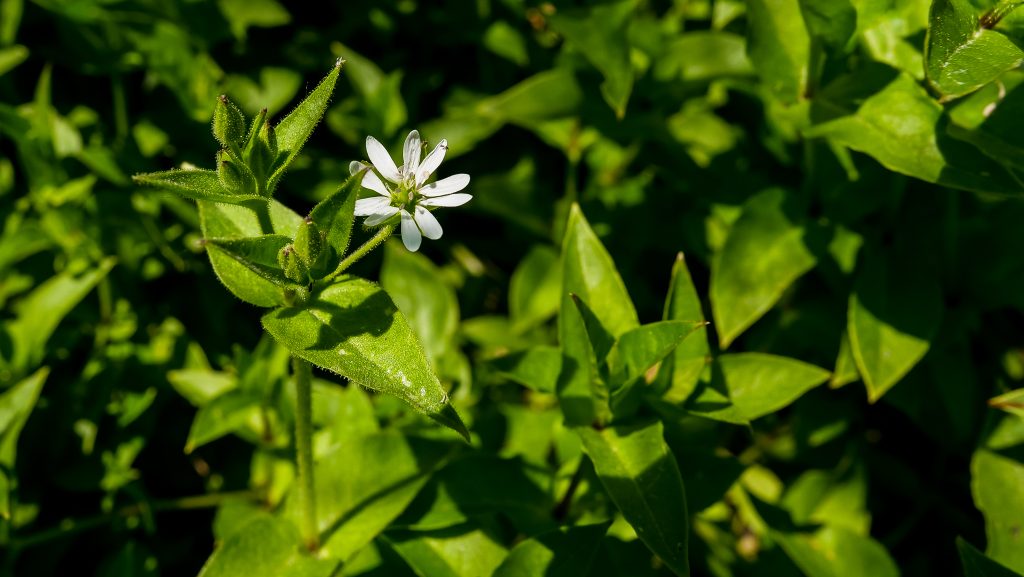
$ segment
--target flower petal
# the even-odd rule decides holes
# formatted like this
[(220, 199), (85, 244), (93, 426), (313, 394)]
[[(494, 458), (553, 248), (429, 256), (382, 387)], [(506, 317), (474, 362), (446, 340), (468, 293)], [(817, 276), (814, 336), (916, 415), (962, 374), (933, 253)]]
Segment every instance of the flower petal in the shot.
[(383, 196), (390, 198), (390, 194), (385, 185), (375, 173), (371, 171), (367, 171), (364, 176), (361, 183), (363, 187), (378, 193)]
[(382, 197), (372, 197), (370, 198), (360, 199), (356, 201), (354, 215), (358, 217), (376, 215), (384, 212), (386, 207), (390, 206), (390, 198)]
[(392, 159), (383, 145), (372, 136), (368, 136), (366, 140), (366, 150), (370, 160), (379, 173), (386, 179), (395, 183), (399, 183), (401, 179), (398, 169)]
[(377, 213), (370, 216), (364, 221), (364, 226), (375, 226), (387, 220), (399, 212), (399, 208), (389, 205)]
[(420, 161), (422, 147), (420, 135), (417, 130), (412, 130), (407, 137), (404, 144), (403, 157), (404, 162), (403, 171), (403, 175), (409, 175), (416, 174)]
[(432, 197), (440, 196), (460, 191), (468, 185), (471, 177), (467, 174), (456, 174), (422, 187), (419, 191), (423, 196)]
[(457, 193), (447, 195), (422, 199), (419, 204), (423, 206), (448, 207), (454, 207), (463, 205), (472, 199), (472, 195), (465, 193)]
[(409, 251), (416, 252), (420, 247), (422, 240), (421, 234), (412, 215), (405, 210), (401, 210), (401, 232), (403, 243)]
[(429, 239), (435, 240), (440, 238), (443, 232), (441, 226), (435, 217), (425, 208), (421, 206), (416, 206), (415, 211), (415, 221), (419, 226), (424, 236)]
[(416, 173), (416, 185), (420, 187), (438, 167), (442, 161), (446, 153), (448, 147), (446, 139), (442, 139), (434, 149), (423, 161), (419, 166)]
[(359, 161), (351, 161), (349, 165), (349, 169), (350, 175), (354, 175), (364, 169), (370, 167), (366, 163)]

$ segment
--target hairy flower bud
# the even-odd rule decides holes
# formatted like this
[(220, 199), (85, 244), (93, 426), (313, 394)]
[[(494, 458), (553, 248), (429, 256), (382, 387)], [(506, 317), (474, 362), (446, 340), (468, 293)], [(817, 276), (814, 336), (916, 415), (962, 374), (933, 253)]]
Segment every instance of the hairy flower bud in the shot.
[(319, 258), (321, 253), (323, 240), (319, 227), (308, 217), (300, 223), (294, 239), (294, 246), (296, 254), (304, 261), (307, 266), (311, 267), (316, 263)]
[(256, 182), (254, 176), (247, 166), (242, 163), (232, 161), (229, 154), (226, 150), (222, 150), (218, 155), (218, 166), (217, 170), (219, 179), (221, 183), (228, 191), (239, 194), (251, 195), (256, 192)]
[(241, 110), (223, 94), (217, 100), (212, 123), (213, 134), (223, 147), (235, 151), (239, 151), (246, 137), (245, 117)]
[(299, 283), (305, 283), (309, 282), (309, 271), (308, 267), (296, 253), (294, 245), (290, 244), (282, 248), (278, 254), (278, 263), (287, 278)]

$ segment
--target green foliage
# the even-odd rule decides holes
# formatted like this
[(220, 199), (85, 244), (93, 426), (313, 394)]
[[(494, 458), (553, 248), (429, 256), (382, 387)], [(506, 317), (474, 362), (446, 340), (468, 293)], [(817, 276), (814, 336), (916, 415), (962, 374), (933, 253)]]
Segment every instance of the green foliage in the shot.
[[(454, 3), (366, 0), (341, 3), (0, 0), (0, 575), (204, 575), (551, 577), (1024, 575), (1024, 260), (1024, 71), (1024, 14), (1019, 0), (741, 0), (528, 2), (500, 0)], [(398, 219), (366, 227), (367, 135), (392, 151), (415, 128), (428, 151), (448, 143), (437, 179), (466, 172), (472, 203), (437, 214), (445, 235), (412, 254), (393, 238)]]

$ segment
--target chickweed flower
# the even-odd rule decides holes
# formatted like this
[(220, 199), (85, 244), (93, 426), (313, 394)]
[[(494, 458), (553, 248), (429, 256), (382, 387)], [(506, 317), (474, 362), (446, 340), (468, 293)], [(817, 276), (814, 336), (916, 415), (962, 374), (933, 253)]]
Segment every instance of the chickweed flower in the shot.
[[(366, 151), (374, 170), (366, 171), (360, 185), (380, 195), (356, 201), (355, 216), (365, 216), (364, 225), (371, 227), (379, 225), (400, 214), (402, 240), (408, 250), (417, 252), (424, 236), (436, 240), (442, 236), (442, 227), (427, 207), (453, 207), (462, 205), (471, 200), (472, 194), (458, 193), (468, 185), (471, 177), (467, 174), (456, 174), (429, 184), (424, 184), (441, 163), (447, 150), (447, 140), (441, 140), (429, 155), (421, 160), (422, 142), (418, 131), (412, 130), (405, 141), (403, 155), (404, 165), (397, 167), (383, 145), (370, 135), (366, 140)], [(350, 170), (353, 175), (367, 167), (364, 163), (355, 161), (350, 164)]]

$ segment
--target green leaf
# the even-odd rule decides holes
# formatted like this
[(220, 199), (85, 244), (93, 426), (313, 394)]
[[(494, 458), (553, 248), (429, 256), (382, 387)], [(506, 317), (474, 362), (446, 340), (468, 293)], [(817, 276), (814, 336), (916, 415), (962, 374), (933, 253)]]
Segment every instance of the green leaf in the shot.
[(132, 179), (135, 183), (175, 193), (186, 198), (202, 201), (207, 201), (234, 204), (244, 204), (250, 202), (265, 202), (265, 198), (251, 194), (237, 194), (225, 188), (221, 182), (216, 171), (201, 169), (176, 169), (167, 171), (133, 175)]
[(864, 100), (855, 114), (838, 118), (815, 126), (805, 132), (806, 137), (827, 137), (838, 143), (871, 156), (888, 169), (929, 182), (966, 190), (1019, 195), (1024, 188), (1011, 172), (973, 147), (947, 135), (948, 118), (943, 115), (943, 109), (908, 75), (900, 74), (883, 89)]
[(612, 387), (626, 385), (641, 377), (668, 355), (689, 336), (707, 324), (702, 322), (668, 320), (643, 325), (624, 333), (613, 345), (608, 354), (608, 363)]
[(533, 247), (519, 263), (509, 280), (509, 316), (517, 332), (522, 332), (545, 321), (558, 312), (562, 282), (562, 272), (557, 252), (546, 246), (538, 245)]
[(460, 319), (458, 303), (454, 289), (444, 281), (441, 271), (423, 254), (406, 250), (398, 241), (385, 244), (384, 259), (380, 274), (380, 283), (394, 301), (424, 346), (427, 357), (435, 363), (448, 352), (454, 350), (454, 340)]
[(66, 271), (58, 274), (39, 285), (29, 294), (18, 301), (15, 307), (16, 317), (4, 327), (10, 346), (8, 358), (0, 358), (0, 367), (7, 371), (0, 370), (0, 383), (20, 378), (38, 365), (44, 357), (47, 343), (61, 321), (109, 272), (115, 264), (115, 258), (108, 258), (95, 265), (93, 269), (77, 276)]
[[(582, 104), (584, 97), (582, 90), (571, 71), (564, 68), (557, 67), (529, 77), (501, 93), (482, 100), (473, 107), (473, 111), (480, 116), (506, 122), (530, 125), (539, 121), (575, 115)], [(449, 137), (454, 146), (456, 139)]]
[(928, 33), (925, 45), (925, 68), (929, 83), (946, 100), (964, 96), (998, 78), (1003, 72), (1018, 67), (1024, 60), (1024, 51), (1000, 32), (982, 27), (976, 8), (967, 0), (936, 0), (931, 5)]
[(850, 383), (860, 380), (860, 374), (857, 368), (856, 362), (851, 348), (847, 331), (844, 331), (841, 337), (840, 345), (832, 377), (829, 384), (831, 388), (840, 388)]
[(561, 328), (562, 370), (556, 385), (556, 391), (567, 425), (574, 426), (587, 426), (595, 423), (603, 425), (611, 419), (610, 396), (605, 376), (606, 368), (605, 358), (614, 340), (586, 304), (573, 293), (571, 309), (560, 314)]
[(286, 520), (272, 517), (258, 517), (239, 530), (230, 534), (207, 561), (200, 572), (199, 577), (235, 577), (241, 575), (256, 577), (328, 577), (335, 572), (337, 561), (320, 559), (306, 551), (297, 528)]
[[(393, 430), (344, 440), (335, 450), (318, 457), (315, 473), (318, 527), (324, 538), (323, 548), (330, 556), (346, 561), (380, 534), (406, 509), (429, 479), (432, 471), (444, 455), (411, 446), (406, 438)], [(294, 517), (298, 518), (298, 504), (293, 495), (288, 504)]]
[(753, 75), (754, 69), (747, 55), (747, 44), (745, 38), (736, 34), (720, 31), (689, 30), (684, 34), (680, 35), (667, 44), (664, 54), (654, 62), (654, 74), (657, 79), (666, 81), (676, 78), (686, 81), (697, 82), (711, 80), (722, 77), (743, 77)]
[(574, 577), (587, 574), (610, 523), (565, 527), (524, 540), (517, 544), (494, 572), (492, 577)]
[(1024, 111), (1024, 89), (1021, 85), (1024, 80), (1024, 75), (1008, 73), (1000, 77), (999, 82), (990, 84), (957, 103), (949, 113), (952, 122), (948, 127), (949, 135), (972, 144), (992, 158), (1017, 168), (1024, 167), (1024, 136), (1021, 125), (1022, 115)]
[(261, 400), (244, 391), (230, 391), (201, 406), (194, 419), (187, 438), (184, 451), (189, 454), (199, 447), (241, 429), (249, 423), (259, 423), (261, 408)]
[[(314, 267), (314, 272), (327, 273), (331, 272), (344, 255), (348, 247), (351, 237), (351, 232), (355, 221), (354, 209), (364, 173), (360, 171), (359, 175), (352, 175), (333, 193), (315, 206), (309, 214), (309, 218), (317, 225), (324, 237), (326, 244), (332, 250), (321, 258), (324, 270), (319, 271)], [(317, 278), (322, 278), (323, 274), (318, 274)]]
[(1007, 415), (997, 420), (988, 439), (974, 454), (971, 464), (971, 486), (975, 505), (984, 517), (987, 542), (986, 554), (991, 559), (1018, 573), (1024, 573), (1024, 535), (1021, 531), (1021, 521), (1024, 517), (1024, 464), (1019, 457), (1020, 446), (1024, 441), (1024, 420)]
[(775, 305), (789, 286), (817, 263), (816, 259), (807, 246), (805, 239), (807, 233), (805, 225), (794, 221), (793, 210), (788, 206), (790, 193), (782, 189), (769, 189), (751, 198), (744, 204), (743, 211), (731, 228), (724, 245), (714, 256), (711, 267), (710, 294), (712, 309), (721, 346), (725, 349), (745, 330)]
[(561, 312), (565, 312), (567, 307), (573, 306), (569, 293), (575, 294), (595, 311), (603, 326), (615, 337), (639, 325), (637, 314), (624, 284), (610, 256), (593, 231), (578, 206), (574, 205), (571, 209), (563, 244), (563, 283)]
[(869, 537), (862, 536), (842, 527), (827, 527), (812, 535), (793, 533), (788, 534), (772, 531), (771, 535), (799, 568), (809, 577), (860, 577), (870, 575), (874, 577), (899, 577), (900, 571), (883, 546)]
[(492, 365), (497, 369), (502, 376), (531, 389), (538, 392), (554, 394), (563, 359), (561, 351), (555, 347), (539, 345), (526, 350), (515, 352), (491, 361)]
[[(710, 347), (708, 342), (706, 325), (696, 327), (693, 335), (683, 340), (662, 363), (657, 382), (663, 398), (670, 403), (679, 404), (685, 401), (695, 389), (701, 375), (710, 361)], [(701, 304), (682, 253), (679, 253), (673, 267), (671, 280), (663, 315), (664, 319), (704, 324), (705, 322)]]
[(608, 427), (599, 431), (588, 427), (576, 429), (603, 485), (625, 519), (632, 525), (641, 541), (675, 573), (680, 576), (689, 576), (687, 543), (690, 521), (681, 477), (675, 458), (665, 442), (661, 421), (653, 421), (648, 423)]
[(44, 383), (49, 373), (49, 367), (44, 367), (4, 392), (0, 399), (0, 518), (11, 519), (11, 490), (16, 487), (16, 480), (8, 475), (14, 475), (18, 440), (19, 435), (38, 399)]
[(720, 355), (715, 362), (715, 378), (687, 402), (686, 409), (695, 414), (732, 423), (745, 423), (778, 410), (790, 404), (807, 391), (827, 381), (831, 374), (824, 369), (790, 358), (760, 353), (735, 353)]
[[(574, 205), (570, 212), (563, 245), (563, 283), (559, 322), (560, 342), (568, 362), (563, 364), (563, 373), (559, 380), (558, 393), (567, 424), (574, 426), (589, 425), (599, 418), (606, 418), (608, 414), (600, 390), (595, 390), (598, 366), (611, 344), (610, 340), (605, 344), (594, 342), (604, 350), (596, 351), (592, 343), (597, 335), (594, 330), (597, 325), (614, 339), (639, 325), (636, 311), (611, 258), (590, 227), (578, 206)], [(578, 302), (584, 303), (584, 309), (592, 313), (593, 319), (582, 316)]]
[(237, 387), (237, 377), (231, 374), (205, 369), (182, 369), (168, 372), (167, 377), (173, 388), (192, 405), (198, 407), (202, 406), (214, 399)]
[(1024, 419), (1024, 388), (1020, 388), (1008, 392), (993, 398), (988, 401), (989, 406), (1001, 409)]
[(633, 83), (633, 73), (628, 42), (626, 32), (635, 10), (636, 0), (626, 0), (609, 4), (604, 4), (585, 10), (560, 10), (549, 16), (550, 25), (576, 47), (591, 64), (601, 72), (605, 79), (601, 87), (602, 96), (615, 112), (618, 118), (623, 118)]
[(291, 164), (322, 117), (327, 108), (343, 63), (340, 58), (330, 72), (306, 98), (275, 127), (279, 151), (278, 161), (268, 181), (267, 190), (272, 193), (281, 177)]
[(849, 0), (800, 0), (800, 7), (809, 32), (812, 37), (818, 38), (828, 46), (846, 52), (852, 38), (857, 28), (858, 15), (854, 4)]
[(266, 28), (279, 26), (287, 24), (291, 21), (290, 15), (284, 7), (274, 0), (218, 0), (217, 4), (231, 28), (233, 35), (238, 39), (244, 41), (246, 37), (246, 32), (249, 27), (262, 27)]
[(501, 563), (506, 554), (506, 549), (485, 531), (475, 528), (471, 523), (445, 529), (426, 532), (409, 532), (405, 531), (390, 533), (385, 536), (384, 541), (397, 552), (417, 575), (425, 577), (474, 577), (491, 575)]
[(345, 276), (311, 296), (302, 307), (276, 309), (264, 315), (262, 321), (264, 328), (281, 344), (298, 356), (318, 366), (344, 376), (365, 387), (396, 396), (431, 418), (468, 438), (468, 433), (455, 410), (448, 402), (448, 397), (430, 366), (418, 339), (387, 293), (373, 283), (356, 277)]
[[(267, 234), (274, 234), (289, 237), (295, 233), (302, 218), (290, 209), (274, 200), (266, 202), (267, 214), (263, 220), (252, 208), (209, 202), (198, 202), (201, 231), (206, 238), (226, 238), (255, 237)], [(244, 301), (257, 306), (270, 307), (283, 304), (282, 290), (279, 286), (254, 272), (230, 256), (219, 251), (207, 251), (215, 273), (224, 285), (236, 296)]]
[(908, 250), (888, 249), (868, 246), (864, 253), (864, 260), (850, 297), (848, 313), (848, 332), (851, 349), (859, 371), (867, 387), (869, 399), (874, 402), (893, 386), (925, 356), (939, 327), (943, 313), (943, 303), (940, 284), (932, 271), (921, 265), (922, 258)]
[(762, 81), (782, 103), (792, 104), (803, 98), (807, 87), (810, 63), (810, 39), (801, 10), (799, 0), (751, 0), (747, 3), (748, 11), (748, 55)]
[(0, 48), (0, 76), (5, 74), (27, 59), (29, 55), (29, 51), (25, 46), (19, 45), (15, 45)]
[(283, 248), (291, 243), (291, 238), (283, 235), (263, 235), (263, 236), (232, 238), (210, 238), (204, 239), (206, 246), (228, 256), (264, 280), (283, 288), (298, 287), (297, 283), (289, 279), (278, 265), (278, 254)]
[(964, 569), (965, 577), (1020, 577), (1020, 574), (1014, 572), (988, 557), (960, 537), (957, 537), (956, 542), (957, 547)]

